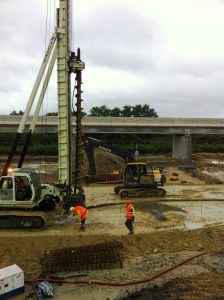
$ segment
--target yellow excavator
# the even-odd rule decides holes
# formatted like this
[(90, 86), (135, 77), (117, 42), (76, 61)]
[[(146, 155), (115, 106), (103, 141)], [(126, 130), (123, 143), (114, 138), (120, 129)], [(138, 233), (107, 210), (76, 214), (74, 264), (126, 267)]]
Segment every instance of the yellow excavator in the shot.
[[(158, 184), (153, 173), (153, 169), (151, 165), (145, 162), (130, 162), (126, 164), (123, 176), (123, 186), (116, 186), (114, 190), (122, 199), (133, 197), (162, 197), (166, 196), (166, 190), (162, 188), (158, 187)], [(165, 177), (163, 174), (163, 182), (162, 186), (165, 184)]]
[(96, 175), (96, 166), (94, 158), (94, 146), (104, 151), (115, 155), (121, 158), (126, 164), (125, 168), (123, 172), (123, 185), (117, 186), (114, 189), (115, 193), (119, 194), (120, 198), (139, 197), (164, 197), (166, 194), (166, 190), (157, 186), (165, 186), (166, 178), (159, 169), (160, 176), (158, 181), (158, 174), (155, 173), (155, 170), (150, 163), (135, 161), (135, 157), (130, 153), (118, 147), (109, 145), (103, 141), (89, 137), (85, 137), (84, 143), (89, 163), (89, 175)]

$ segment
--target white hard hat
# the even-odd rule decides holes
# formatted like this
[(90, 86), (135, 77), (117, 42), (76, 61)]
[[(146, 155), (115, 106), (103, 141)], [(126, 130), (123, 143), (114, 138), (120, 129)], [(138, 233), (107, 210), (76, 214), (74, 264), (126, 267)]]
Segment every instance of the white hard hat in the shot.
[(73, 207), (70, 207), (70, 211), (73, 211)]

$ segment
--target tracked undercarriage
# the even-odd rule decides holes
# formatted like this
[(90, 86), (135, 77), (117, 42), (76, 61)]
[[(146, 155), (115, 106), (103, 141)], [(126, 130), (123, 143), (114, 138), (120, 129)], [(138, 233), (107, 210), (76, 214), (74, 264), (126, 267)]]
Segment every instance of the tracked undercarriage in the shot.
[(114, 188), (114, 192), (119, 195), (121, 199), (132, 197), (166, 197), (166, 190), (158, 187), (153, 173), (153, 169), (151, 165), (144, 162), (135, 162), (131, 162), (127, 164), (124, 171), (123, 182), (123, 186), (117, 186)]
[(154, 187), (140, 188), (127, 188), (123, 186), (116, 186), (114, 190), (115, 192), (115, 193), (119, 194), (119, 195), (121, 199), (125, 199), (131, 197), (165, 197), (166, 195), (166, 190), (162, 188), (156, 188), (158, 187), (152, 188)]
[(41, 228), (46, 224), (47, 220), (47, 216), (44, 212), (32, 211), (19, 211), (11, 210), (13, 211), (8, 210), (10, 211), (0, 211), (0, 228), (3, 229), (23, 229), (21, 228), (28, 229), (34, 229)]

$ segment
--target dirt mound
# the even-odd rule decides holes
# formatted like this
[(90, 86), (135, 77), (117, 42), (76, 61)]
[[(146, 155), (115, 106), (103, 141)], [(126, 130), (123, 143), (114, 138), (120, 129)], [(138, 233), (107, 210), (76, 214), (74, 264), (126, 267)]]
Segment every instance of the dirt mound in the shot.
[[(163, 255), (166, 253), (177, 253), (181, 251), (221, 251), (224, 247), (223, 243), (224, 235), (223, 230), (215, 228), (201, 229), (185, 232), (177, 230), (174, 232), (156, 232), (149, 234), (137, 234), (134, 238), (127, 235), (121, 236), (111, 235), (89, 235), (88, 232), (82, 233), (81, 235), (74, 231), (73, 225), (54, 226), (39, 232), (33, 230), (28, 232), (22, 231), (1, 232), (0, 265), (1, 268), (14, 263), (18, 264), (25, 272), (27, 277), (34, 276), (38, 276), (41, 272), (40, 260), (43, 256), (46, 249), (51, 250), (63, 248), (75, 247), (83, 245), (93, 245), (102, 242), (116, 241), (124, 243), (124, 250), (125, 259), (131, 259), (138, 256), (149, 257), (155, 253), (158, 255)], [(159, 267), (158, 262), (154, 262)], [(19, 238), (20, 243), (17, 242)]]
[[(165, 283), (161, 287), (153, 283), (152, 287), (146, 288), (130, 294), (126, 297), (119, 299), (122, 300), (140, 299), (143, 300), (156, 300), (163, 299), (170, 300), (193, 299), (200, 299), (207, 300), (205, 299), (222, 300), (223, 298), (223, 291), (224, 285), (223, 283), (224, 279), (224, 275), (216, 274), (211, 275), (205, 274), (200, 274), (200, 276), (194, 276), (187, 278), (183, 281), (181, 278), (177, 278)], [(212, 298), (208, 295), (217, 295)]]
[[(122, 178), (122, 176), (123, 170), (125, 166), (125, 162), (120, 158), (119, 157), (109, 153), (96, 148), (94, 150), (94, 156), (96, 169), (96, 173), (94, 177), (95, 181), (103, 181), (107, 176), (108, 180), (110, 180), (117, 179), (117, 180)], [(92, 173), (89, 170), (89, 164), (86, 153), (84, 151), (83, 162), (83, 168), (82, 173), (84, 177)]]
[[(124, 282), (145, 278), (171, 267), (181, 261), (199, 253), (205, 252), (209, 253), (193, 261), (187, 263), (148, 284), (122, 287), (97, 286), (92, 284), (80, 285), (55, 285), (56, 299), (77, 299), (82, 300), (95, 298), (99, 300), (112, 299), (148, 299), (222, 299), (224, 270), (224, 234), (222, 218), (224, 208), (223, 203), (223, 190), (221, 185), (208, 186), (191, 172), (181, 169), (179, 165), (173, 165), (166, 169), (168, 175), (177, 172), (179, 176), (179, 182), (167, 182), (167, 198), (155, 204), (151, 199), (132, 199), (136, 208), (135, 235), (128, 235), (124, 223), (125, 215), (123, 202), (114, 194), (112, 185), (96, 185), (85, 187), (87, 205), (99, 206), (88, 211), (87, 232), (79, 232), (80, 225), (74, 224), (72, 216), (60, 223), (60, 212), (49, 215), (53, 220), (42, 230), (1, 230), (0, 268), (16, 263), (24, 270), (26, 279), (38, 276), (42, 273), (41, 262), (46, 251), (82, 246), (114, 241), (122, 242), (124, 246), (124, 261), (123, 268), (111, 270), (87, 270), (84, 275), (74, 271), (76, 279), (82, 279), (81, 274), (89, 282), (93, 279), (111, 282), (115, 281)], [(99, 176), (124, 168), (124, 163), (117, 157), (99, 150), (95, 153), (97, 172)], [(49, 174), (50, 180), (57, 179), (57, 170)], [(84, 156), (84, 168), (87, 173), (88, 165), (86, 158)], [(111, 207), (107, 206), (98, 207), (103, 203), (112, 203)], [(69, 276), (73, 274), (49, 274), (57, 276)], [(200, 200), (201, 202), (192, 203), (190, 198)], [(216, 200), (220, 201), (213, 204), (210, 209), (209, 203)], [(172, 197), (182, 201), (172, 203)], [(213, 201), (207, 202), (202, 202), (205, 197)], [(218, 220), (214, 219), (214, 215), (218, 215)], [(185, 186), (183, 182), (192, 183)], [(196, 166), (190, 170), (196, 170)], [(29, 292), (29, 287), (25, 289)]]
[(200, 152), (202, 153), (196, 153), (192, 154), (192, 159), (194, 160), (198, 160), (202, 161), (200, 160), (215, 159), (219, 159), (224, 160), (224, 153), (206, 153)]

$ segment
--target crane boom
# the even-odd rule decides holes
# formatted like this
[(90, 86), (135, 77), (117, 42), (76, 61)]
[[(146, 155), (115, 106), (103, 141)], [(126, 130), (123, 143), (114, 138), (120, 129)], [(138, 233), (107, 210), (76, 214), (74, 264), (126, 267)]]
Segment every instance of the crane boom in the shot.
[[(26, 193), (23, 195), (27, 201), (23, 201), (23, 208), (46, 207), (54, 207), (54, 201), (62, 200), (65, 208), (68, 209), (69, 204), (73, 205), (76, 201), (85, 202), (85, 196), (82, 187), (81, 169), (82, 163), (82, 154), (81, 105), (82, 100), (81, 98), (82, 70), (86, 67), (80, 58), (80, 48), (76, 54), (70, 50), (70, 27), (71, 22), (70, 17), (70, 0), (59, 0), (59, 9), (57, 9), (57, 24), (55, 32), (52, 37), (49, 44), (35, 82), (28, 102), (23, 115), (14, 141), (3, 171), (3, 175), (0, 179), (0, 189), (3, 193), (0, 197), (0, 207), (16, 208), (21, 206), (20, 196), (16, 194), (17, 188), (17, 184), (22, 177), (26, 180), (25, 186), (31, 188), (29, 185), (33, 184), (30, 196)], [(33, 171), (21, 169), (27, 150), (30, 139), (35, 127), (40, 110), (56, 59), (57, 59), (57, 80), (58, 86), (57, 90), (58, 98), (58, 145), (59, 155), (58, 159), (59, 165), (59, 184), (52, 186), (45, 184), (43, 190), (41, 187), (41, 194), (37, 194), (37, 181), (33, 182), (30, 178)], [(27, 118), (31, 110), (42, 80), (43, 83), (31, 123), (20, 159), (18, 167), (21, 170), (20, 175), (9, 172), (9, 168), (12, 162), (21, 135), (24, 131), (26, 124)], [(76, 115), (76, 127), (75, 136), (72, 135), (71, 88), (71, 73), (76, 73), (76, 104), (77, 108)], [(46, 76), (44, 73), (47, 68)]]

